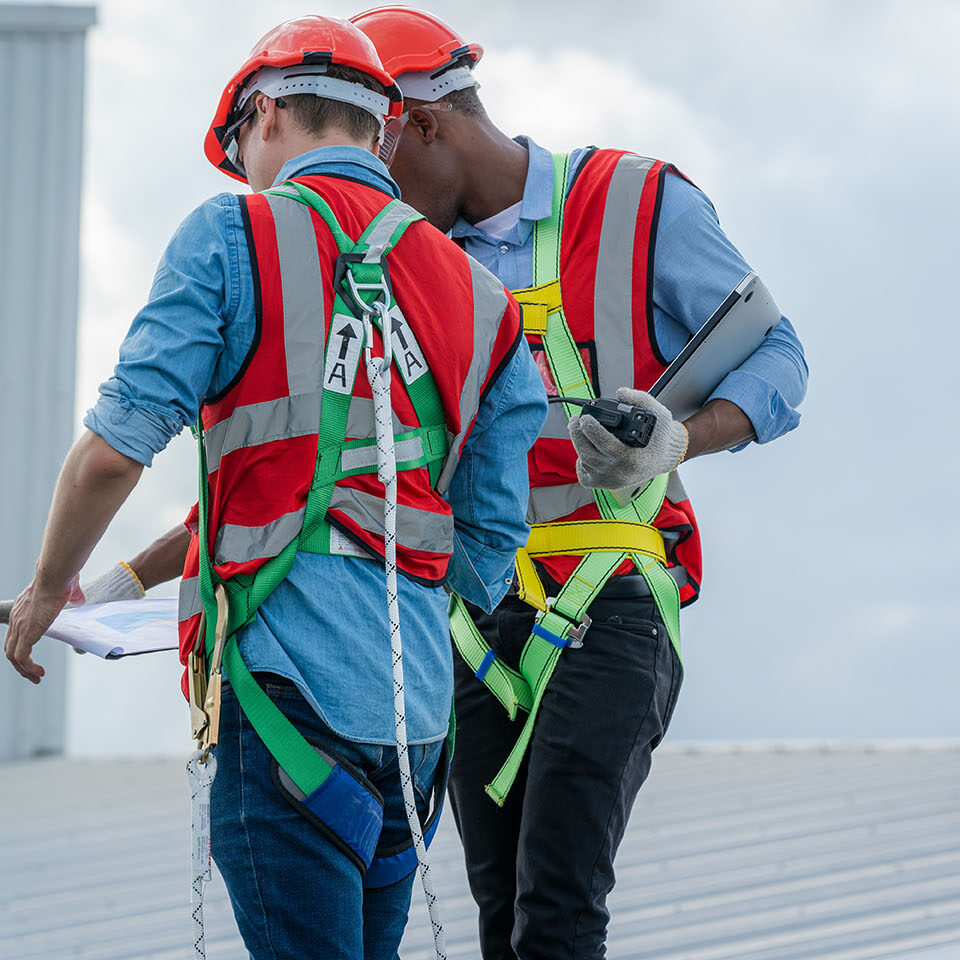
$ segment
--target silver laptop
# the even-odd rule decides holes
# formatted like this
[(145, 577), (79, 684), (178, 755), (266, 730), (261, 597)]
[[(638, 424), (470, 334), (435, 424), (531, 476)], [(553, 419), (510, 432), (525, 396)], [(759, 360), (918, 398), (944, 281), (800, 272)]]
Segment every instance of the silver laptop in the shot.
[(743, 279), (694, 336), (651, 388), (649, 392), (668, 408), (677, 420), (684, 420), (699, 410), (727, 375), (742, 364), (757, 348), (779, 321), (781, 314), (769, 291), (756, 274), (751, 272)]

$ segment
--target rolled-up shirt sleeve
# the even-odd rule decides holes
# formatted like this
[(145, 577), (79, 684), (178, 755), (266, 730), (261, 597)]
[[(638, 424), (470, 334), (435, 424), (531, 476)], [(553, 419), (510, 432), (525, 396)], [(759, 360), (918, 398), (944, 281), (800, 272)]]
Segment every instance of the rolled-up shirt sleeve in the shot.
[[(654, 261), (654, 316), (658, 347), (667, 361), (674, 360), (689, 338), (695, 334), (751, 268), (723, 231), (709, 198), (687, 181), (670, 173), (665, 179)], [(739, 368), (729, 373), (708, 399), (725, 399), (738, 405), (751, 421), (759, 443), (768, 442), (795, 428), (801, 419), (798, 407), (806, 393), (808, 370), (801, 342), (791, 323), (784, 316), (756, 350)]]
[(483, 399), (472, 431), (463, 449), (447, 495), (455, 520), (455, 545), (446, 580), (447, 588), (491, 613), (504, 595), (512, 579), (512, 570), (517, 549), (525, 544), (530, 532), (526, 517), (529, 489), (527, 453), (539, 434), (547, 415), (547, 402), (542, 380), (525, 341), (521, 339), (514, 354)]
[(113, 448), (147, 466), (175, 435), (197, 418), (202, 399), (208, 392), (224, 350), (223, 328), (237, 309), (237, 247), (226, 240), (240, 214), (235, 196), (223, 194), (202, 204), (183, 221), (168, 245), (159, 264), (146, 305), (138, 312), (121, 346), (114, 375), (101, 385), (97, 403), (85, 416), (84, 425), (107, 441)]

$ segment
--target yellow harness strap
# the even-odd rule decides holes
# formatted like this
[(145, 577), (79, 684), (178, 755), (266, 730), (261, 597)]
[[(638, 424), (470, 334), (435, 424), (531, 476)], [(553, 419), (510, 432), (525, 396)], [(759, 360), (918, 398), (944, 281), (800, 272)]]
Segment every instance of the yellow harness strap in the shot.
[(520, 548), (516, 555), (516, 573), (518, 598), (544, 613), (548, 609), (547, 600), (545, 590), (529, 554), (525, 548)]
[(559, 278), (537, 286), (511, 291), (521, 306), (524, 335), (544, 336), (547, 331), (547, 316), (561, 309), (561, 292)]
[(538, 610), (546, 611), (548, 607), (546, 593), (532, 561), (533, 557), (557, 555), (584, 555), (595, 552), (626, 553), (645, 556), (665, 564), (666, 558), (663, 537), (656, 527), (637, 521), (621, 521), (598, 519), (533, 525), (526, 547), (517, 551), (516, 566), (518, 597)]
[(666, 563), (665, 549), (662, 534), (654, 526), (637, 521), (595, 519), (533, 525), (525, 551), (532, 557), (558, 555), (583, 555), (594, 552), (641, 553)]

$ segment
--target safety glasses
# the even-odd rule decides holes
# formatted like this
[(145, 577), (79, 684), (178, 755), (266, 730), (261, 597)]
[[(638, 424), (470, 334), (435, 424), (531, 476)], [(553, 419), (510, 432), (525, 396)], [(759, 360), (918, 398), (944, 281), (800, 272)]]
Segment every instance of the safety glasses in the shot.
[[(398, 144), (409, 117), (409, 110), (405, 110), (400, 116), (392, 118), (386, 121), (379, 149), (378, 156), (386, 166), (390, 166), (395, 156)], [(452, 110), (452, 104), (446, 101), (425, 103), (414, 109), (426, 109), (441, 112), (446, 112)]]
[(241, 175), (246, 176), (242, 163), (238, 160), (239, 150), (239, 134), (241, 129), (253, 116), (256, 111), (256, 103), (252, 102), (247, 110), (239, 116), (235, 121), (229, 122), (220, 139), (221, 148), (230, 162)]

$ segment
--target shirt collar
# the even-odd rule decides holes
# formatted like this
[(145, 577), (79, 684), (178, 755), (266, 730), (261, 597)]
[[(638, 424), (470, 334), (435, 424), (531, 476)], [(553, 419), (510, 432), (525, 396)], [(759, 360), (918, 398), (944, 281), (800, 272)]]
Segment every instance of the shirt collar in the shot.
[(399, 199), (400, 191), (382, 161), (367, 150), (356, 146), (337, 145), (317, 148), (289, 160), (282, 166), (274, 185), (297, 176), (309, 174), (344, 176), (372, 187)]
[[(514, 139), (528, 150), (529, 158), (527, 174), (521, 202), (520, 218), (515, 237), (504, 238), (508, 241), (521, 246), (527, 241), (537, 220), (548, 218), (552, 212), (554, 178), (553, 159), (550, 152), (537, 144), (530, 137), (520, 136)], [(502, 242), (491, 238), (459, 216), (451, 231), (451, 236), (458, 237), (472, 236), (494, 243)]]

